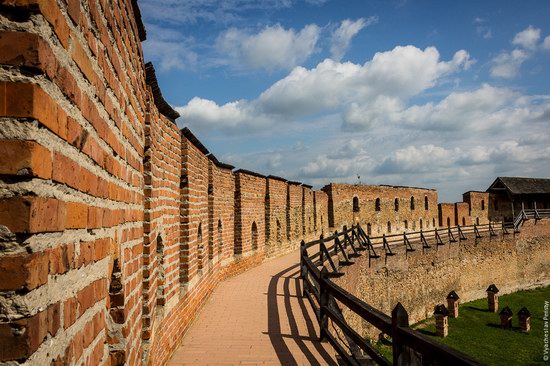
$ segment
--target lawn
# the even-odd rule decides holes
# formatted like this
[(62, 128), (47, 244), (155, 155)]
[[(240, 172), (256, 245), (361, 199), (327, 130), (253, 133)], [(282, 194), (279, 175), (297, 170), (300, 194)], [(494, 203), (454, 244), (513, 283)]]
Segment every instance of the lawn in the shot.
[[(550, 301), (550, 287), (536, 289), (499, 296), (499, 312), (506, 306), (510, 307), (513, 312), (513, 330), (505, 330), (500, 327), (500, 319), (498, 313), (488, 313), (487, 308), (487, 299), (482, 299), (460, 305), (458, 318), (449, 318), (449, 336), (445, 338), (435, 337), (435, 324), (433, 318), (420, 322), (413, 327), (439, 341), (463, 352), (489, 365), (527, 365), (546, 364), (550, 366), (550, 362), (543, 362), (544, 317), (544, 307), (545, 301)], [(520, 333), (517, 313), (523, 306), (527, 307), (531, 314), (531, 330), (529, 334)]]

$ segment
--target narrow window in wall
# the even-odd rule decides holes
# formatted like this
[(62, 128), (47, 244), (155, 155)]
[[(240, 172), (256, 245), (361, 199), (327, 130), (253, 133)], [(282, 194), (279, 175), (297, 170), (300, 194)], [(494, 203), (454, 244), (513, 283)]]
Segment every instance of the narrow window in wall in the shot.
[(367, 235), (369, 235), (370, 236), (372, 232), (372, 228), (370, 223), (367, 223)]
[(450, 227), (450, 219), (451, 218), (447, 217), (447, 226)]
[(481, 202), (481, 210), (485, 210), (485, 202), (483, 199)]
[(204, 247), (203, 249), (202, 234), (202, 223), (200, 223), (198, 227), (197, 240), (197, 244), (198, 248), (197, 253), (198, 265), (198, 269), (201, 270), (203, 269), (203, 258), (204, 252), (203, 254)]
[(462, 226), (465, 226), (466, 224), (466, 222), (465, 217), (462, 217)]
[(433, 218), (432, 225), (434, 228), (436, 225), (435, 218)]
[(479, 225), (479, 217), (476, 217), (476, 225)]
[(251, 232), (252, 246), (252, 250), (254, 250), (258, 249), (258, 231), (257, 226), (255, 222), (253, 222)]
[(391, 222), (388, 221), (387, 224), (387, 232), (390, 233), (391, 233)]
[(423, 221), (421, 218), (419, 221), (420, 228), (422, 231), (423, 227)]
[(408, 229), (408, 220), (405, 220), (404, 223), (405, 229)]
[(410, 202), (410, 209), (413, 210), (415, 209), (415, 202), (414, 197), (411, 197)]
[(358, 197), (354, 197), (353, 200), (353, 212), (359, 212), (360, 210), (359, 201)]
[(164, 296), (165, 270), (164, 269), (164, 248), (162, 236), (159, 235), (157, 238), (157, 245), (156, 250), (159, 272), (158, 284), (157, 293), (157, 305), (164, 305), (165, 301)]
[(397, 212), (399, 209), (399, 202), (398, 198), (395, 198), (394, 203), (394, 210)]
[(425, 210), (428, 210), (429, 208), (429, 201), (427, 196), (425, 196), (424, 202)]
[(218, 255), (221, 255), (223, 252), (223, 229), (221, 220), (219, 220), (218, 223), (217, 231), (218, 233)]
[(380, 205), (380, 198), (376, 198), (375, 203), (375, 211), (379, 211), (381, 210)]

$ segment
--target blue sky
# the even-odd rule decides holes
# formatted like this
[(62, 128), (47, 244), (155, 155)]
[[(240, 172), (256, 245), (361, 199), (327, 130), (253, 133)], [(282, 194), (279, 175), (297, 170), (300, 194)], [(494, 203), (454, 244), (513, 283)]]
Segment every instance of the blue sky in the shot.
[(437, 188), (441, 201), (457, 201), (466, 190), (485, 190), (496, 176), (525, 176), (550, 177), (550, 24), (550, 2), (542, 1), (282, 0), (139, 0), (147, 32), (144, 50), (146, 61), (153, 61), (164, 97), (183, 116), (177, 121), (180, 127), (188, 126), (207, 147), (222, 161), (261, 173), (281, 176), (320, 187), (331, 182), (365, 183), (406, 185)]

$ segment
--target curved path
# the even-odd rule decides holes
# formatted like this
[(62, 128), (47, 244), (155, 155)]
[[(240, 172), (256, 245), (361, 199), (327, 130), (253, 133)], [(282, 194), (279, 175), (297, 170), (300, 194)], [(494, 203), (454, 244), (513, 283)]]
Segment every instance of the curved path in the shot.
[(335, 352), (327, 342), (320, 343), (318, 339), (319, 331), (316, 318), (307, 300), (301, 296), (302, 290), (299, 279), (298, 250), (282, 257), (267, 261), (259, 266), (219, 284), (169, 363), (170, 366), (194, 365), (336, 365)]

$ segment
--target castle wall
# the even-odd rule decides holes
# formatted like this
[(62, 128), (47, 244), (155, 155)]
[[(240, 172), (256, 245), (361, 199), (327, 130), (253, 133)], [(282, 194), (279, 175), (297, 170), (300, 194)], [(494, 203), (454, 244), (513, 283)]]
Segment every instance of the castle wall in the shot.
[(332, 212), (333, 221), (331, 226), (339, 229), (359, 222), (365, 229), (369, 227), (372, 235), (380, 235), (387, 233), (419, 230), (421, 225), (424, 229), (433, 227), (434, 219), (437, 223), (438, 212), (437, 207), (437, 191), (429, 189), (406, 187), (339, 184), (332, 183), (323, 188), (332, 203), (332, 208), (329, 201), (329, 212)]
[(216, 163), (210, 159), (209, 166), (209, 227), (211, 243), (209, 245), (213, 247), (214, 259), (223, 263), (232, 258), (234, 250), (234, 202), (235, 180), (230, 166)]
[(458, 202), (454, 204), (454, 212), (455, 220), (453, 225), (455, 226), (462, 225), (460, 226), (470, 225), (472, 224), (470, 215), (469, 214), (469, 207), (468, 203), (464, 202)]
[(237, 170), (235, 173), (235, 254), (242, 255), (248, 255), (256, 251), (264, 251), (265, 241), (265, 206), (266, 184), (265, 177), (243, 170)]
[(327, 234), (329, 231), (329, 219), (328, 196), (326, 192), (316, 190), (314, 193), (314, 214), (316, 225), (316, 230), (317, 236), (322, 233)]
[(311, 186), (302, 185), (302, 195), (303, 199), (302, 210), (303, 215), (302, 224), (302, 236), (306, 238), (313, 238), (316, 231), (315, 215), (314, 198), (314, 193)]
[(455, 207), (454, 203), (441, 203), (438, 205), (439, 217), (439, 226), (441, 227), (445, 227), (454, 226), (454, 225), (456, 221), (455, 211)]
[(266, 253), (268, 256), (274, 253), (279, 253), (288, 249), (290, 243), (287, 238), (287, 185), (286, 180), (276, 177), (268, 176), (266, 180), (266, 188), (267, 192), (266, 199), (266, 241), (268, 252)]
[[(405, 248), (399, 247), (394, 249), (396, 256), (369, 260), (367, 255), (354, 259), (356, 263), (352, 266), (341, 268), (346, 274), (335, 281), (375, 308), (389, 315), (397, 302), (401, 302), (407, 311), (412, 324), (433, 315), (434, 306), (446, 302), (446, 297), (451, 290), (456, 291), (462, 303), (486, 297), (486, 288), (493, 283), (499, 288), (501, 295), (529, 288), (550, 285), (550, 271), (548, 265), (550, 258), (550, 220), (546, 219), (536, 223), (532, 220), (525, 222), (519, 234), (491, 237), (485, 233), (481, 239), (476, 239), (474, 235), (468, 235), (467, 240), (430, 249), (425, 252), (419, 250), (405, 255)], [(349, 320), (355, 329), (366, 335), (373, 337), (378, 336), (379, 332), (353, 316), (348, 315)]]
[(469, 204), (469, 214), (471, 218), (471, 224), (487, 224), (489, 221), (489, 193), (485, 192), (478, 192), (470, 191), (463, 194), (463, 201)]
[(0, 316), (2, 352), (0, 361), (27, 360), (33, 364), (68, 363), (139, 363), (142, 355), (142, 306), (144, 215), (144, 177), (145, 117), (150, 94), (146, 86), (138, 25), (135, 20), (134, 8), (129, 1), (93, 2), (18, 1), (4, 2), (0, 21), (0, 104), (2, 165), (0, 222), (4, 227), (0, 260), (3, 307)]
[(287, 236), (290, 241), (297, 241), (302, 237), (303, 231), (303, 195), (301, 183), (293, 182), (288, 182), (287, 201), (288, 210), (287, 217)]
[[(158, 324), (162, 316), (162, 309), (173, 306), (178, 300), (180, 281), (180, 178), (181, 164), (180, 135), (176, 124), (162, 115), (153, 107), (146, 116), (145, 125), (144, 192), (144, 207), (143, 272), (143, 339), (145, 348), (149, 345), (149, 341), (158, 331)], [(145, 349), (145, 355), (149, 350)]]

